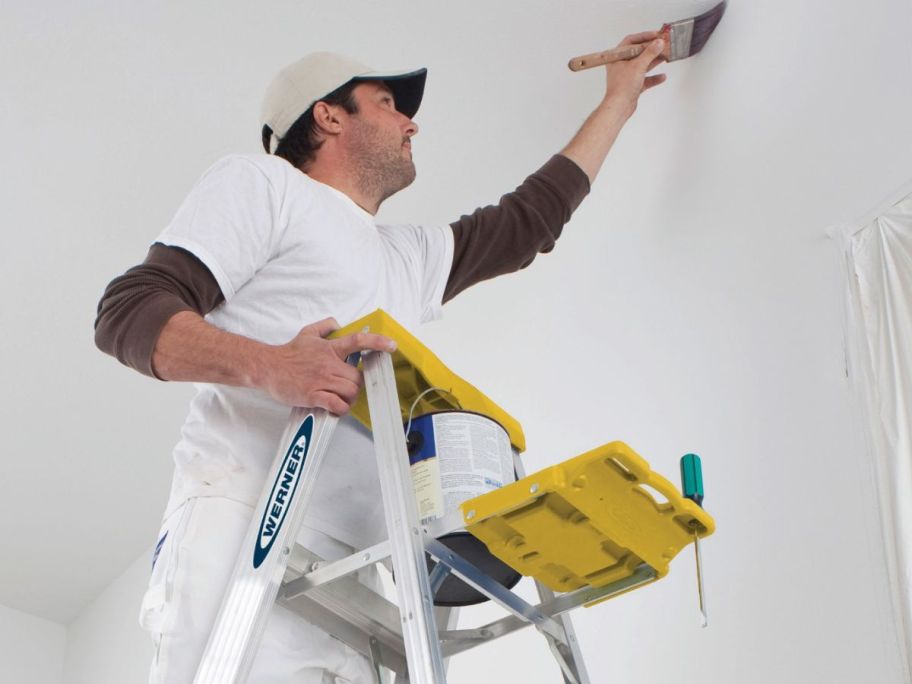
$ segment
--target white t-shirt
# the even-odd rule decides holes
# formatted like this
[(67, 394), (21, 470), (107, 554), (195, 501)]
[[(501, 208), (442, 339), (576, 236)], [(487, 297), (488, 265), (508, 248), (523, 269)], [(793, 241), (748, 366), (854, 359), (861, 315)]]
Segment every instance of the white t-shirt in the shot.
[[(279, 157), (264, 155), (233, 155), (216, 162), (203, 176), (157, 241), (190, 251), (205, 264), (215, 278), (226, 300), (205, 318), (221, 329), (274, 345), (290, 341), (302, 327), (330, 316), (343, 326), (381, 307), (408, 329), (439, 317), (453, 254), (453, 236), (450, 227), (382, 226), (346, 195), (307, 176)], [(260, 391), (200, 383), (174, 453), (176, 468), (166, 515), (192, 496), (222, 496), (253, 506), (258, 498), (290, 411)], [(369, 432), (348, 416), (339, 425), (304, 524), (358, 548), (375, 543), (386, 535), (375, 460)]]

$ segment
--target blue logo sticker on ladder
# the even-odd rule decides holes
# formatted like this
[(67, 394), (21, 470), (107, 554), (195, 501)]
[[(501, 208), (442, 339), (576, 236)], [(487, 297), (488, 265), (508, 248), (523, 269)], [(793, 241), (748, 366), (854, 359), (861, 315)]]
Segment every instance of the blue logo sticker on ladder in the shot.
[(280, 531), (296, 491), (310, 444), (314, 420), (313, 415), (308, 415), (301, 425), (290, 446), (280, 467), (263, 515), (257, 536), (253, 557), (253, 565), (256, 569), (262, 564), (268, 555)]

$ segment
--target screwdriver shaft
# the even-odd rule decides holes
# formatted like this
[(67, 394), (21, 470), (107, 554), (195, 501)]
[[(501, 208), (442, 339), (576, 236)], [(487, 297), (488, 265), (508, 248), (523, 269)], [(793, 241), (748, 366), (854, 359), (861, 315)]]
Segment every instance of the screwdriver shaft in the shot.
[(704, 588), (701, 556), (698, 532), (694, 529), (694, 544), (696, 564), (697, 583), (699, 600), (699, 606), (702, 618), (701, 626), (705, 628), (708, 624), (707, 612), (706, 607)]

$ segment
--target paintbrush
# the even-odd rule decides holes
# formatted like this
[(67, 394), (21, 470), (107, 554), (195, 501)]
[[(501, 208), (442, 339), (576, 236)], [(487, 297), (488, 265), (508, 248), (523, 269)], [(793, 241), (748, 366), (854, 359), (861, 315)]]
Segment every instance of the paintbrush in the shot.
[[(720, 21), (725, 10), (726, 0), (706, 12), (695, 17), (663, 25), (660, 31), (660, 36), (665, 42), (665, 48), (662, 55), (669, 62), (689, 57), (699, 52), (704, 46)], [(640, 55), (649, 43), (647, 42), (581, 56), (570, 60), (568, 65), (571, 70), (578, 71), (613, 62), (632, 59)]]

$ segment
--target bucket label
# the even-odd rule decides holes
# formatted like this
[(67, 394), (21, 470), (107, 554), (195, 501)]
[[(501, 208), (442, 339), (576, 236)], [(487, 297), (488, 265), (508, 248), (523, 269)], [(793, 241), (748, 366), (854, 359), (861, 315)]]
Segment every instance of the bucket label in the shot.
[(419, 516), (422, 525), (441, 516), (443, 512), (443, 505), (440, 481), (439, 463), (437, 458), (424, 458), (411, 466), (411, 474), (414, 486)]
[(515, 481), (511, 445), (506, 431), (496, 422), (477, 414), (457, 412), (447, 412), (421, 417), (432, 424), (419, 426), (425, 437), (424, 448), (412, 457), (411, 473), (419, 506), (419, 515), (424, 523), (457, 510), (464, 501), (489, 492)]
[(259, 527), (253, 557), (253, 565), (256, 569), (262, 564), (268, 555), (283, 524), (299, 483), (300, 477), (311, 441), (314, 420), (313, 415), (308, 415), (295, 435), (279, 469)]

